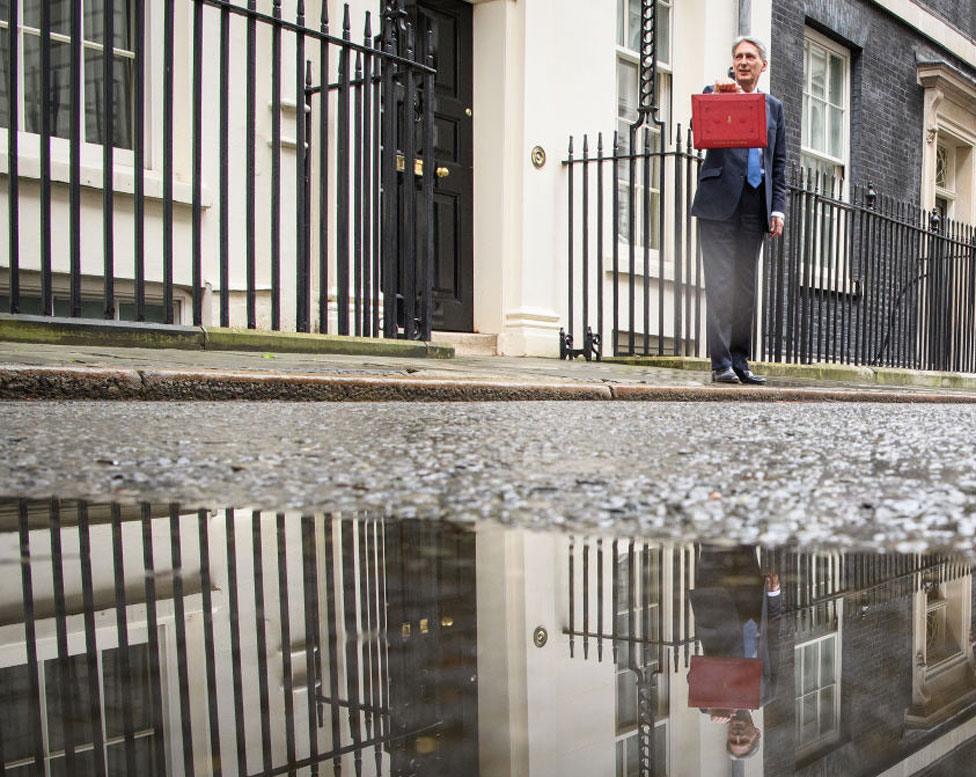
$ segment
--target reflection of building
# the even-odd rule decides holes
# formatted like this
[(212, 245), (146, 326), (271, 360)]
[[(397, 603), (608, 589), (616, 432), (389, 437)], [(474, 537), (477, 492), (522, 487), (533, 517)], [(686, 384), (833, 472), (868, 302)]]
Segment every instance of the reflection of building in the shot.
[(33, 758), (39, 754), (43, 774), (244, 775), (300, 774), (579, 777), (616, 774), (626, 777), (930, 775), (976, 748), (976, 700), (972, 648), (972, 577), (970, 564), (951, 556), (757, 551), (758, 569), (781, 575), (782, 616), (773, 622), (780, 646), (771, 657), (776, 691), (754, 718), (763, 733), (760, 753), (734, 765), (726, 754), (724, 729), (688, 705), (688, 662), (701, 651), (689, 594), (705, 565), (698, 544), (522, 531), (489, 524), (470, 529), (430, 522), (239, 511), (183, 511), (177, 506), (108, 507), (64, 502), (0, 501), (0, 751), (8, 775), (34, 775)]
[(233, 511), (184, 513), (176, 506), (118, 508), (9, 501), (0, 505), (0, 618), (0, 752), (8, 774), (32, 774), (35, 754), (47, 765), (43, 774), (105, 774), (136, 775), (285, 774), (313, 767), (327, 774), (476, 774), (477, 681), (474, 625), (473, 536), (446, 525)]
[[(779, 623), (780, 647), (773, 660), (778, 678), (776, 698), (761, 711), (764, 742), (761, 757), (742, 765), (747, 775), (878, 774), (902, 761), (913, 764), (898, 774), (912, 774), (940, 759), (962, 741), (959, 727), (976, 709), (972, 644), (972, 581), (970, 565), (957, 558), (924, 555), (882, 556), (852, 553), (760, 553), (762, 571), (777, 571), (781, 577), (784, 614)], [(688, 652), (700, 653), (687, 596), (699, 552), (698, 546), (636, 543), (637, 558), (654, 560), (638, 570), (653, 571), (654, 585), (642, 588), (641, 572), (634, 576), (604, 548), (634, 548), (625, 540), (572, 539), (563, 542), (570, 584), (567, 603), (558, 609), (568, 643), (567, 655), (601, 664), (591, 645), (603, 641), (606, 655), (636, 634), (640, 654), (647, 649), (666, 660), (648, 663), (649, 677), (637, 672), (625, 689), (620, 673), (605, 669), (604, 694), (613, 694), (619, 709), (640, 698), (646, 681), (658, 704), (637, 708), (634, 736), (638, 741), (645, 730), (658, 733), (646, 741), (647, 750), (616, 748), (617, 774), (674, 775), (724, 774), (730, 764), (714, 725), (686, 709)], [(608, 586), (599, 591), (601, 573), (614, 579), (608, 567), (626, 571), (612, 598), (636, 597), (636, 612), (652, 613), (657, 625), (631, 628), (602, 619), (598, 611), (609, 602)]]

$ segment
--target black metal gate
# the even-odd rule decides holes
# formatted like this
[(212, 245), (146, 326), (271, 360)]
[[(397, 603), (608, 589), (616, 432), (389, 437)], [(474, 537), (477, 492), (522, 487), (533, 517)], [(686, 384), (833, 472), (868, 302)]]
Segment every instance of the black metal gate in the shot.
[[(92, 16), (80, 0), (61, 5), (5, 3), (0, 35), (8, 56), (0, 96), (0, 125), (8, 131), (8, 246), (0, 266), (0, 305), (5, 312), (257, 328), (427, 339), (430, 331), (433, 165), (422, 166), (433, 154), (433, 59), (430, 45), (420, 47), (401, 0), (388, 1), (375, 35), (368, 12), (357, 43), (346, 5), (339, 35), (332, 34), (326, 1), (318, 20), (306, 19), (305, 0), (297, 0), (293, 18), (284, 18), (281, 0), (273, 0), (270, 13), (258, 12), (256, 0), (163, 0), (160, 6), (104, 0), (101, 13)], [(36, 174), (18, 163), (36, 145), (40, 156)], [(188, 63), (175, 56), (184, 37), (192, 55)], [(21, 184), (36, 176), (39, 186)]]

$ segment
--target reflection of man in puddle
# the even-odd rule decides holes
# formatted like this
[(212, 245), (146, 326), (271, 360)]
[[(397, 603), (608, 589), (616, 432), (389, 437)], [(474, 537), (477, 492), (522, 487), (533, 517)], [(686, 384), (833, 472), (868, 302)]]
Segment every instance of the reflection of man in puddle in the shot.
[[(776, 678), (772, 658), (777, 650), (778, 624), (774, 622), (782, 612), (779, 577), (774, 571), (764, 575), (760, 569), (755, 547), (740, 546), (733, 548), (703, 547), (697, 564), (696, 587), (690, 594), (696, 627), (696, 636), (701, 642), (704, 655), (761, 660), (760, 708), (774, 697)], [(713, 722), (727, 726), (726, 749), (733, 758), (744, 759), (753, 756), (759, 749), (761, 735), (749, 710), (717, 709), (702, 709)]]

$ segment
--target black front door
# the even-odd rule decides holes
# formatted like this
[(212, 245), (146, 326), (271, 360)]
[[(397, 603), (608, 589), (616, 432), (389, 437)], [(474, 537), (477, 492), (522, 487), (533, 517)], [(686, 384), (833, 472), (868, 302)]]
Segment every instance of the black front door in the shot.
[(478, 705), (476, 551), (474, 532), (445, 523), (400, 520), (387, 523), (385, 537), (387, 621), (390, 632), (389, 659), (389, 690), (391, 774), (421, 777), (478, 777)]
[(419, 39), (418, 50), (426, 55), (426, 30), (431, 29), (435, 64), (437, 70), (434, 142), (436, 167), (448, 175), (438, 178), (435, 186), (434, 219), (435, 245), (433, 286), (434, 290), (433, 328), (439, 330), (470, 332), (473, 328), (473, 141), (471, 108), (473, 94), (472, 25), (471, 5), (461, 0), (411, 0), (408, 9)]

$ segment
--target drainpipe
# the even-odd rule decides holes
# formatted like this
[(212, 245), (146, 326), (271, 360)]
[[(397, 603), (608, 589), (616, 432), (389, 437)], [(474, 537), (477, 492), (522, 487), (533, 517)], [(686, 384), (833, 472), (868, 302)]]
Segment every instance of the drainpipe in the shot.
[(748, 35), (751, 31), (751, 0), (739, 0), (738, 7), (738, 35)]

